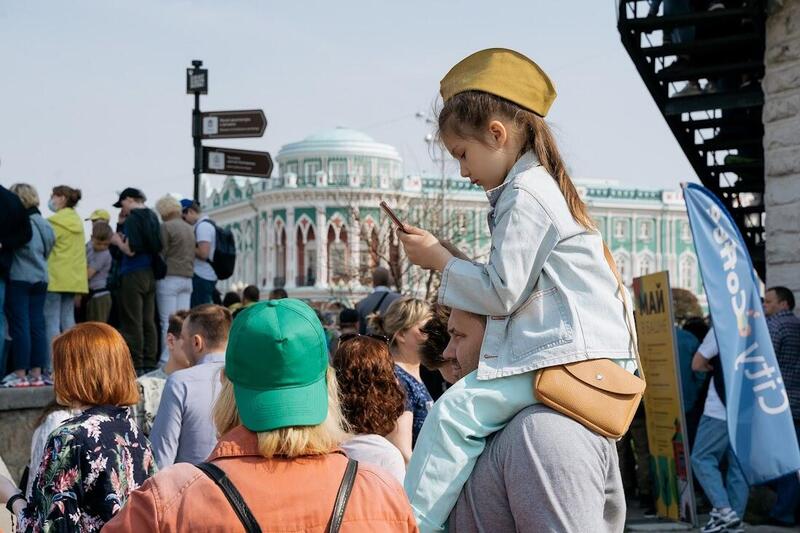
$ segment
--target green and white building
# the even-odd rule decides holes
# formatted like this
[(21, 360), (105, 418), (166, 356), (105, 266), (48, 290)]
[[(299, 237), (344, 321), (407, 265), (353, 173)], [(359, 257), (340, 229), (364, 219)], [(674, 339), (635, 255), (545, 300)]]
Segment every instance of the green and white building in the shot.
[[(486, 221), (489, 206), (484, 192), (461, 177), (448, 177), (444, 219), (441, 199), (442, 181), (440, 176), (407, 175), (397, 150), (353, 129), (338, 128), (317, 133), (283, 147), (277, 155), (278, 175), (267, 181), (228, 177), (221, 188), (204, 195), (206, 210), (216, 222), (232, 228), (239, 249), (235, 274), (219, 288), (239, 288), (252, 283), (265, 290), (283, 286), (291, 296), (317, 301), (358, 299), (370, 290), (369, 274), (376, 265), (388, 266), (398, 276), (405, 291), (420, 291), (427, 277), (415, 268), (409, 268), (378, 204), (384, 199), (412, 223), (447, 234), (452, 242), (470, 256), (481, 259), (488, 251), (490, 238)], [(576, 180), (576, 186), (596, 219), (628, 285), (634, 276), (669, 269), (673, 285), (700, 293), (702, 287), (681, 191), (651, 190), (622, 187), (614, 181)]]

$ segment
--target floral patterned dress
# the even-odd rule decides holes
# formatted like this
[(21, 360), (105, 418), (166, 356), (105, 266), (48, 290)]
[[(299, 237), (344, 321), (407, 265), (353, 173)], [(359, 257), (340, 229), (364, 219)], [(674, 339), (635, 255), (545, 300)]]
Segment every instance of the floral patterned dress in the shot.
[(127, 500), (129, 493), (137, 488), (157, 470), (150, 444), (133, 420), (129, 407), (93, 406), (75, 417), (68, 420), (51, 434), (33, 484), (31, 499), (21, 514), (19, 530), (32, 532), (75, 531), (89, 532), (97, 531), (120, 510)]

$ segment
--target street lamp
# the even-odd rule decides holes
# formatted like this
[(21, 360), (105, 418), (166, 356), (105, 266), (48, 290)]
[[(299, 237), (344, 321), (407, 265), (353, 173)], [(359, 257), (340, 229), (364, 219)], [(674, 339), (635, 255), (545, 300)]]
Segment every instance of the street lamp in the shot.
[[(449, 238), (444, 233), (446, 212), (447, 192), (447, 179), (445, 173), (445, 155), (444, 150), (433, 133), (430, 132), (425, 135), (424, 139), (429, 148), (429, 153), (434, 161), (439, 163), (440, 167), (441, 191), (442, 198), (441, 203), (440, 238)], [(426, 114), (418, 111), (415, 115), (418, 119), (423, 120), (427, 124), (437, 124), (437, 121)], [(438, 158), (435, 154), (438, 149)]]

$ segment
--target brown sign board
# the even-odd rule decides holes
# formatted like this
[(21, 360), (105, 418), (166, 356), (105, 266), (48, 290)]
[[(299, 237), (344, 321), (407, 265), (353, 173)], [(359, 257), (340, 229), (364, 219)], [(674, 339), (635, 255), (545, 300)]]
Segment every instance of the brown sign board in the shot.
[(206, 173), (269, 178), (273, 169), (273, 162), (269, 152), (264, 152), (203, 146), (203, 167), (202, 172)]
[(267, 120), (263, 110), (239, 110), (237, 111), (220, 111), (202, 112), (201, 117), (201, 137), (205, 139), (228, 138), (262, 137), (267, 125)]

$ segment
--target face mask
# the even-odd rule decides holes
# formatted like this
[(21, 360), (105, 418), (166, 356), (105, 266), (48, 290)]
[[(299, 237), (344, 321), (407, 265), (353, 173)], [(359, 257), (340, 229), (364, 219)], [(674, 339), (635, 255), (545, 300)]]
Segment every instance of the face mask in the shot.
[(51, 199), (48, 202), (48, 209), (54, 212), (58, 211), (58, 209), (53, 198), (49, 198)]

